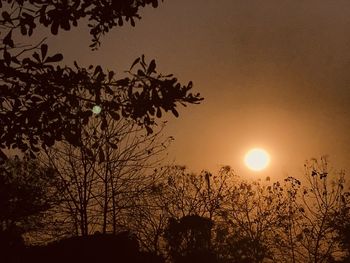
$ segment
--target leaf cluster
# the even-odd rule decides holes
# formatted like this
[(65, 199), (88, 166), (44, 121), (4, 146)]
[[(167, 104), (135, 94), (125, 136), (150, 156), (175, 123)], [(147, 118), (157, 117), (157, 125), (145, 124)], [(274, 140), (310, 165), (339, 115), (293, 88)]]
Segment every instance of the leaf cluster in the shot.
[(155, 119), (163, 117), (161, 113), (171, 111), (177, 118), (179, 114), (176, 108), (179, 103), (183, 105), (199, 103), (202, 99), (199, 94), (191, 94), (192, 82), (185, 85), (180, 84), (176, 78), (171, 75), (162, 75), (157, 73), (154, 59), (148, 64), (143, 56), (135, 60), (126, 77), (118, 76), (112, 70), (105, 70), (99, 65), (86, 67), (81, 67), (75, 62), (74, 67), (57, 65), (63, 60), (63, 54), (48, 54), (48, 47), (43, 41), (36, 45), (25, 48), (17, 44), (13, 38), (15, 31), (19, 29), (21, 34), (30, 37), (38, 26), (50, 27), (52, 34), (57, 35), (60, 28), (64, 30), (71, 30), (71, 25), (76, 26), (80, 20), (89, 20), (90, 33), (93, 38), (92, 48), (96, 49), (99, 44), (100, 37), (114, 27), (123, 25), (123, 21), (129, 21), (133, 26), (135, 18), (140, 18), (139, 9), (148, 5), (158, 6), (158, 0), (89, 1), (79, 0), (72, 1), (10, 0), (0, 3), (0, 8), (4, 8), (0, 20), (0, 29), (4, 36), (0, 50), (2, 54), (0, 61), (0, 159), (6, 159), (6, 155), (1, 150), (7, 148), (19, 149), (28, 153), (33, 157), (43, 148), (50, 147), (58, 141), (65, 140), (74, 146), (81, 146), (81, 134), (82, 126), (87, 125), (93, 115), (92, 108), (97, 106), (103, 110), (97, 117), (102, 119), (101, 126), (102, 130), (106, 128), (108, 115), (115, 120), (122, 118), (133, 120), (146, 129), (148, 134), (152, 133), (152, 127), (156, 124)]
[(5, 1), (0, 1), (0, 8), (6, 7), (10, 7), (11, 11), (3, 11), (0, 20), (0, 24), (8, 28), (9, 32), (6, 37), (9, 41), (4, 42), (13, 47), (11, 40), (12, 29), (19, 28), (22, 35), (26, 35), (31, 36), (38, 25), (50, 28), (52, 34), (57, 35), (60, 29), (68, 31), (72, 26), (76, 27), (81, 19), (87, 20), (92, 40), (91, 48), (96, 49), (100, 44), (100, 39), (104, 34), (108, 33), (111, 28), (118, 26), (123, 26), (125, 22), (129, 22), (133, 26), (135, 26), (135, 20), (141, 18), (139, 11), (140, 8), (150, 5), (155, 8), (159, 5), (159, 0), (106, 0), (102, 1), (98, 0), (72, 0), (74, 1), (64, 0), (57, 1), (51, 0), (46, 1), (38, 0), (9, 0)]
[(106, 118), (109, 114), (115, 121), (121, 118), (131, 119), (135, 121), (141, 126), (146, 128), (148, 133), (152, 133), (152, 127), (155, 123), (155, 119), (162, 116), (162, 111), (170, 111), (177, 117), (176, 104), (199, 103), (202, 99), (199, 94), (191, 94), (192, 83), (182, 86), (172, 75), (164, 76), (157, 74), (155, 61), (153, 59), (148, 66), (143, 57), (136, 61), (133, 66), (139, 69), (135, 72), (129, 71), (129, 77), (117, 78), (113, 71), (104, 71), (101, 66), (80, 67), (76, 62), (74, 67), (67, 67), (56, 66), (52, 64), (63, 58), (58, 54), (47, 56), (47, 46), (43, 43), (38, 51), (30, 57), (19, 58), (13, 55), (10, 61), (0, 60), (0, 76), (4, 82), (1, 86), (0, 93), (0, 148), (18, 148), (23, 151), (29, 151), (33, 157), (40, 147), (50, 147), (57, 141), (66, 140), (73, 145), (77, 146), (81, 144), (81, 132), (83, 125), (87, 124), (93, 115), (92, 108), (96, 105), (102, 108), (102, 113), (96, 117), (102, 118), (101, 129), (105, 129), (107, 124)]

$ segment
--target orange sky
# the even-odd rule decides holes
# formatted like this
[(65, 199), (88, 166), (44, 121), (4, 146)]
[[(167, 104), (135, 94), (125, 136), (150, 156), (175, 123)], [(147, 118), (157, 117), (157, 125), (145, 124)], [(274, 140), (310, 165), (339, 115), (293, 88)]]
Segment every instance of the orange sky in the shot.
[(68, 61), (76, 60), (85, 65), (97, 63), (118, 72), (128, 69), (133, 60), (141, 54), (157, 60), (160, 72), (174, 73), (183, 83), (193, 79), (196, 89), (206, 98), (202, 105), (189, 107), (181, 111), (180, 119), (170, 118), (167, 133), (176, 139), (170, 150), (171, 158), (175, 158), (177, 163), (186, 165), (193, 170), (210, 169), (214, 170), (221, 164), (231, 165), (240, 175), (249, 174), (243, 166), (243, 154), (251, 147), (263, 147), (271, 153), (271, 167), (262, 174), (273, 177), (300, 174), (305, 159), (328, 153), (333, 167), (350, 169), (350, 67), (350, 2), (346, 0), (309, 0), (305, 1), (285, 0), (227, 0), (213, 1), (191, 0), (165, 0), (158, 9), (147, 9), (142, 12), (144, 18), (133, 28), (129, 26), (112, 30), (103, 40), (102, 46), (98, 51), (90, 52), (88, 46), (89, 37), (86, 30), (80, 28), (49, 40), (52, 49), (61, 50)]

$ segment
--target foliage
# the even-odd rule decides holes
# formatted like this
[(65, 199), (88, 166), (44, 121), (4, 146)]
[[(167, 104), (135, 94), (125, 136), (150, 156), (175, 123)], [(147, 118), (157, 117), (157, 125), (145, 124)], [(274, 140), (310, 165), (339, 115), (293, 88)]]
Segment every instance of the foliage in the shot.
[(272, 230), (279, 224), (279, 213), (283, 213), (283, 196), (279, 183), (270, 183), (268, 177), (266, 182), (256, 181), (250, 181), (241, 179), (237, 180), (228, 193), (223, 206), (221, 208), (221, 223), (218, 228), (217, 242), (221, 257), (230, 262), (262, 262), (271, 257), (270, 244)]
[(52, 169), (46, 169), (37, 164), (38, 162), (25, 158), (22, 160), (17, 157), (12, 159), (8, 159), (5, 163), (0, 166), (0, 235), (1, 259), (6, 262), (18, 254), (24, 247), (24, 235), (38, 231), (43, 227), (44, 221), (44, 213), (53, 206), (57, 204), (53, 187), (55, 177)]
[(55, 263), (62, 262), (84, 262), (88, 263), (105, 262), (110, 262), (112, 259), (115, 262), (148, 263), (160, 263), (164, 262), (162, 258), (150, 253), (141, 252), (139, 246), (138, 242), (133, 235), (127, 232), (121, 232), (115, 235), (108, 235), (98, 234), (81, 237), (73, 237), (64, 239), (50, 243), (44, 246), (34, 246), (27, 249), (26, 257), (20, 262), (51, 262)]
[[(178, 247), (186, 240), (177, 226), (182, 222), (180, 218), (195, 217), (209, 217), (213, 224), (210, 233), (210, 242), (211, 250), (221, 262), (330, 262), (341, 259), (347, 251), (346, 235), (347, 224), (346, 207), (349, 207), (349, 193), (344, 190), (345, 182), (343, 173), (338, 174), (329, 169), (326, 159), (308, 161), (305, 167), (305, 178), (300, 180), (291, 176), (282, 181), (271, 182), (269, 178), (265, 181), (258, 180), (252, 181), (239, 178), (227, 167), (223, 167), (216, 176), (206, 172), (198, 174), (188, 173), (184, 167), (179, 166), (164, 168), (158, 171), (161, 175), (153, 187), (154, 194), (146, 197), (145, 206), (141, 213), (134, 216), (135, 226), (135, 231), (147, 247), (169, 256), (176, 250), (181, 251)], [(180, 232), (175, 235), (169, 229), (169, 225)], [(165, 247), (161, 245), (164, 239), (171, 246)]]
[(139, 17), (139, 8), (151, 4), (156, 8), (158, 0), (128, 1), (85, 1), (9, 1), (4, 9), (0, 23), (1, 34), (5, 36), (2, 40), (0, 66), (0, 160), (7, 157), (1, 149), (8, 148), (15, 148), (29, 152), (32, 158), (42, 148), (50, 147), (58, 141), (65, 140), (75, 147), (81, 145), (81, 136), (82, 127), (87, 124), (93, 115), (92, 108), (97, 105), (102, 108), (101, 117), (101, 129), (106, 128), (106, 119), (109, 115), (116, 120), (123, 118), (133, 120), (146, 129), (151, 134), (156, 119), (161, 117), (163, 112), (171, 111), (174, 115), (178, 117), (177, 105), (199, 103), (202, 99), (199, 94), (191, 94), (192, 83), (181, 85), (176, 78), (171, 75), (158, 74), (156, 70), (156, 63), (153, 59), (148, 65), (143, 56), (134, 61), (127, 76), (118, 78), (112, 70), (103, 70), (100, 65), (84, 68), (75, 63), (74, 67), (57, 65), (64, 57), (60, 54), (49, 55), (47, 45), (41, 42), (35, 46), (24, 47), (15, 42), (13, 38), (18, 29), (23, 36), (31, 36), (38, 25), (51, 28), (51, 34), (58, 34), (58, 28), (70, 30), (70, 24), (77, 25), (84, 17), (88, 18), (91, 29), (90, 33), (93, 38), (92, 48), (97, 48), (101, 36), (117, 25), (122, 26), (124, 19), (134, 25), (134, 19)]
[(11, 38), (12, 31), (15, 29), (20, 29), (21, 34), (31, 36), (38, 25), (50, 28), (52, 34), (57, 35), (60, 28), (67, 31), (71, 29), (71, 26), (78, 26), (78, 22), (85, 18), (87, 18), (91, 36), (93, 37), (91, 47), (96, 48), (99, 43), (100, 37), (114, 27), (123, 25), (125, 21), (135, 27), (135, 19), (140, 19), (139, 8), (148, 5), (152, 5), (155, 9), (160, 1), (156, 0), (132, 0), (110, 1), (82, 0), (71, 1), (65, 0), (61, 1), (21, 0), (9, 0), (0, 2), (0, 8), (3, 8), (3, 4), (11, 7), (11, 12), (5, 11), (2, 12), (2, 20), (0, 20), (0, 24), (6, 27), (9, 31), (4, 44), (13, 47), (13, 42)]
[(334, 258), (340, 258), (342, 253), (336, 238), (336, 233), (332, 228), (330, 223), (333, 219), (334, 213), (338, 213), (341, 208), (341, 202), (347, 194), (344, 189), (345, 182), (343, 173), (332, 172), (329, 167), (327, 158), (323, 157), (319, 160), (313, 159), (305, 164), (305, 172), (304, 181), (293, 178), (287, 178), (288, 185), (286, 187), (287, 212), (281, 221), (283, 229), (278, 236), (288, 250), (286, 254), (290, 253), (291, 262), (303, 262), (307, 261), (314, 262), (327, 262)]
[(199, 215), (191, 215), (183, 217), (179, 220), (173, 218), (169, 218), (169, 222), (164, 234), (167, 242), (170, 255), (174, 263), (197, 262), (216, 262), (216, 255), (211, 249), (211, 231), (213, 223), (210, 219), (198, 216)]
[(0, 166), (0, 226), (2, 230), (17, 228), (24, 232), (29, 231), (36, 228), (42, 214), (54, 205), (56, 204), (55, 193), (52, 191), (55, 178), (54, 172), (52, 169), (39, 166), (37, 162), (26, 158), (21, 161), (18, 157), (9, 160)]
[(130, 219), (128, 225), (138, 237), (143, 247), (150, 251), (154, 251), (160, 254), (168, 254), (165, 244), (164, 233), (167, 227), (169, 218), (177, 220), (187, 216), (197, 216), (209, 218), (211, 220), (216, 219), (227, 192), (235, 176), (232, 170), (227, 166), (220, 169), (219, 173), (215, 175), (208, 172), (204, 171), (199, 174), (189, 173), (185, 167), (176, 165), (174, 166), (164, 166), (154, 170), (152, 182), (146, 193), (138, 202), (137, 209), (130, 210)]

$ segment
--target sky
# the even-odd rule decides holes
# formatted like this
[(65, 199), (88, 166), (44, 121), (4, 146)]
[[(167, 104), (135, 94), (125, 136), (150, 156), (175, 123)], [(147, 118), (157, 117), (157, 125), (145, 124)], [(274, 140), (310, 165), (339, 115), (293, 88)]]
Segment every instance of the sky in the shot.
[[(62, 52), (68, 61), (77, 60), (81, 65), (100, 64), (121, 74), (128, 69), (136, 57), (145, 54), (147, 60), (156, 59), (159, 72), (172, 73), (183, 83), (194, 81), (194, 90), (201, 93), (205, 100), (201, 104), (180, 109), (180, 118), (168, 117), (167, 135), (175, 136), (175, 140), (169, 151), (169, 158), (179, 164), (186, 165), (190, 170), (197, 171), (204, 169), (215, 171), (222, 165), (230, 165), (241, 176), (268, 176), (277, 178), (281, 176), (302, 174), (304, 160), (325, 155), (329, 155), (330, 165), (336, 170), (350, 170), (350, 12), (350, 2), (346, 0), (225, 0), (212, 1), (191, 0), (165, 0), (157, 9), (147, 8), (141, 11), (142, 18), (134, 28), (127, 26), (116, 28), (103, 38), (99, 51), (90, 52), (88, 30), (82, 27), (49, 39), (50, 49)], [(254, 147), (262, 147), (271, 154), (271, 165), (263, 172), (254, 174), (244, 167), (243, 160), (245, 152)]]

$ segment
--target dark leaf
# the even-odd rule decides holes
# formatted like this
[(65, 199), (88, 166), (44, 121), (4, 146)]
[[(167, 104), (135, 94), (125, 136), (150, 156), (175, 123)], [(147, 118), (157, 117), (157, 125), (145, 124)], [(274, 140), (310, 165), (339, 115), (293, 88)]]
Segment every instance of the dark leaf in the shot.
[(4, 50), (3, 54), (5, 63), (9, 66), (11, 62), (11, 56), (9, 52), (5, 49)]
[(101, 124), (101, 130), (105, 130), (107, 127), (108, 126), (106, 118), (103, 118)]
[(3, 13), (2, 11), (2, 16), (5, 22), (9, 22), (9, 23), (13, 24), (12, 21), (10, 14), (8, 12), (4, 11)]
[(63, 55), (61, 54), (54, 54), (56, 55), (52, 56), (47, 57), (47, 58), (44, 63), (52, 63), (61, 61), (63, 59)]
[(158, 106), (156, 116), (159, 118), (161, 118), (162, 115), (161, 110)]
[(118, 149), (118, 148), (117, 144), (109, 142), (109, 145), (114, 149)]
[(179, 114), (175, 108), (173, 108), (172, 110), (172, 114), (173, 113), (175, 117), (179, 117)]
[(141, 70), (139, 69), (137, 72), (138, 75), (141, 76), (145, 76), (145, 73)]
[(156, 65), (155, 60), (152, 60), (147, 70), (147, 74), (151, 74), (151, 73), (155, 72)]
[(51, 32), (53, 35), (57, 35), (58, 33), (59, 23), (57, 19), (55, 20), (54, 20), (51, 26)]
[(15, 57), (11, 57), (11, 61), (17, 64), (20, 64), (20, 61)]
[(135, 26), (135, 22), (133, 18), (131, 16), (130, 21), (131, 24), (134, 28)]
[(44, 60), (47, 54), (48, 47), (47, 44), (42, 44), (41, 47), (41, 54), (42, 60)]
[(152, 134), (153, 132), (152, 128), (148, 126), (145, 126), (146, 130), (148, 135)]
[(39, 54), (36, 52), (34, 52), (33, 57), (40, 63), (41, 62)]
[(116, 74), (112, 71), (109, 71), (108, 74), (108, 78), (109, 82), (114, 78), (112, 77)]
[(117, 121), (120, 120), (120, 115), (117, 113), (113, 111), (110, 111), (109, 113), (113, 119)]
[(96, 75), (102, 72), (102, 69), (100, 65), (96, 66), (94, 73), (94, 75)]
[(128, 78), (123, 78), (125, 79), (121, 79), (116, 82), (117, 85), (119, 86), (123, 86), (124, 87), (128, 86), (130, 79)]
[(132, 64), (130, 68), (130, 70), (138, 63), (140, 62), (140, 57), (138, 57)]
[(21, 25), (20, 27), (22, 28), (20, 28), (21, 32), (22, 35), (26, 35), (27, 33), (27, 29), (25, 25)]
[(8, 34), (7, 34), (3, 40), (3, 44), (6, 45), (10, 46), (12, 48), (14, 47), (14, 43), (12, 39), (12, 30), (10, 30)]

